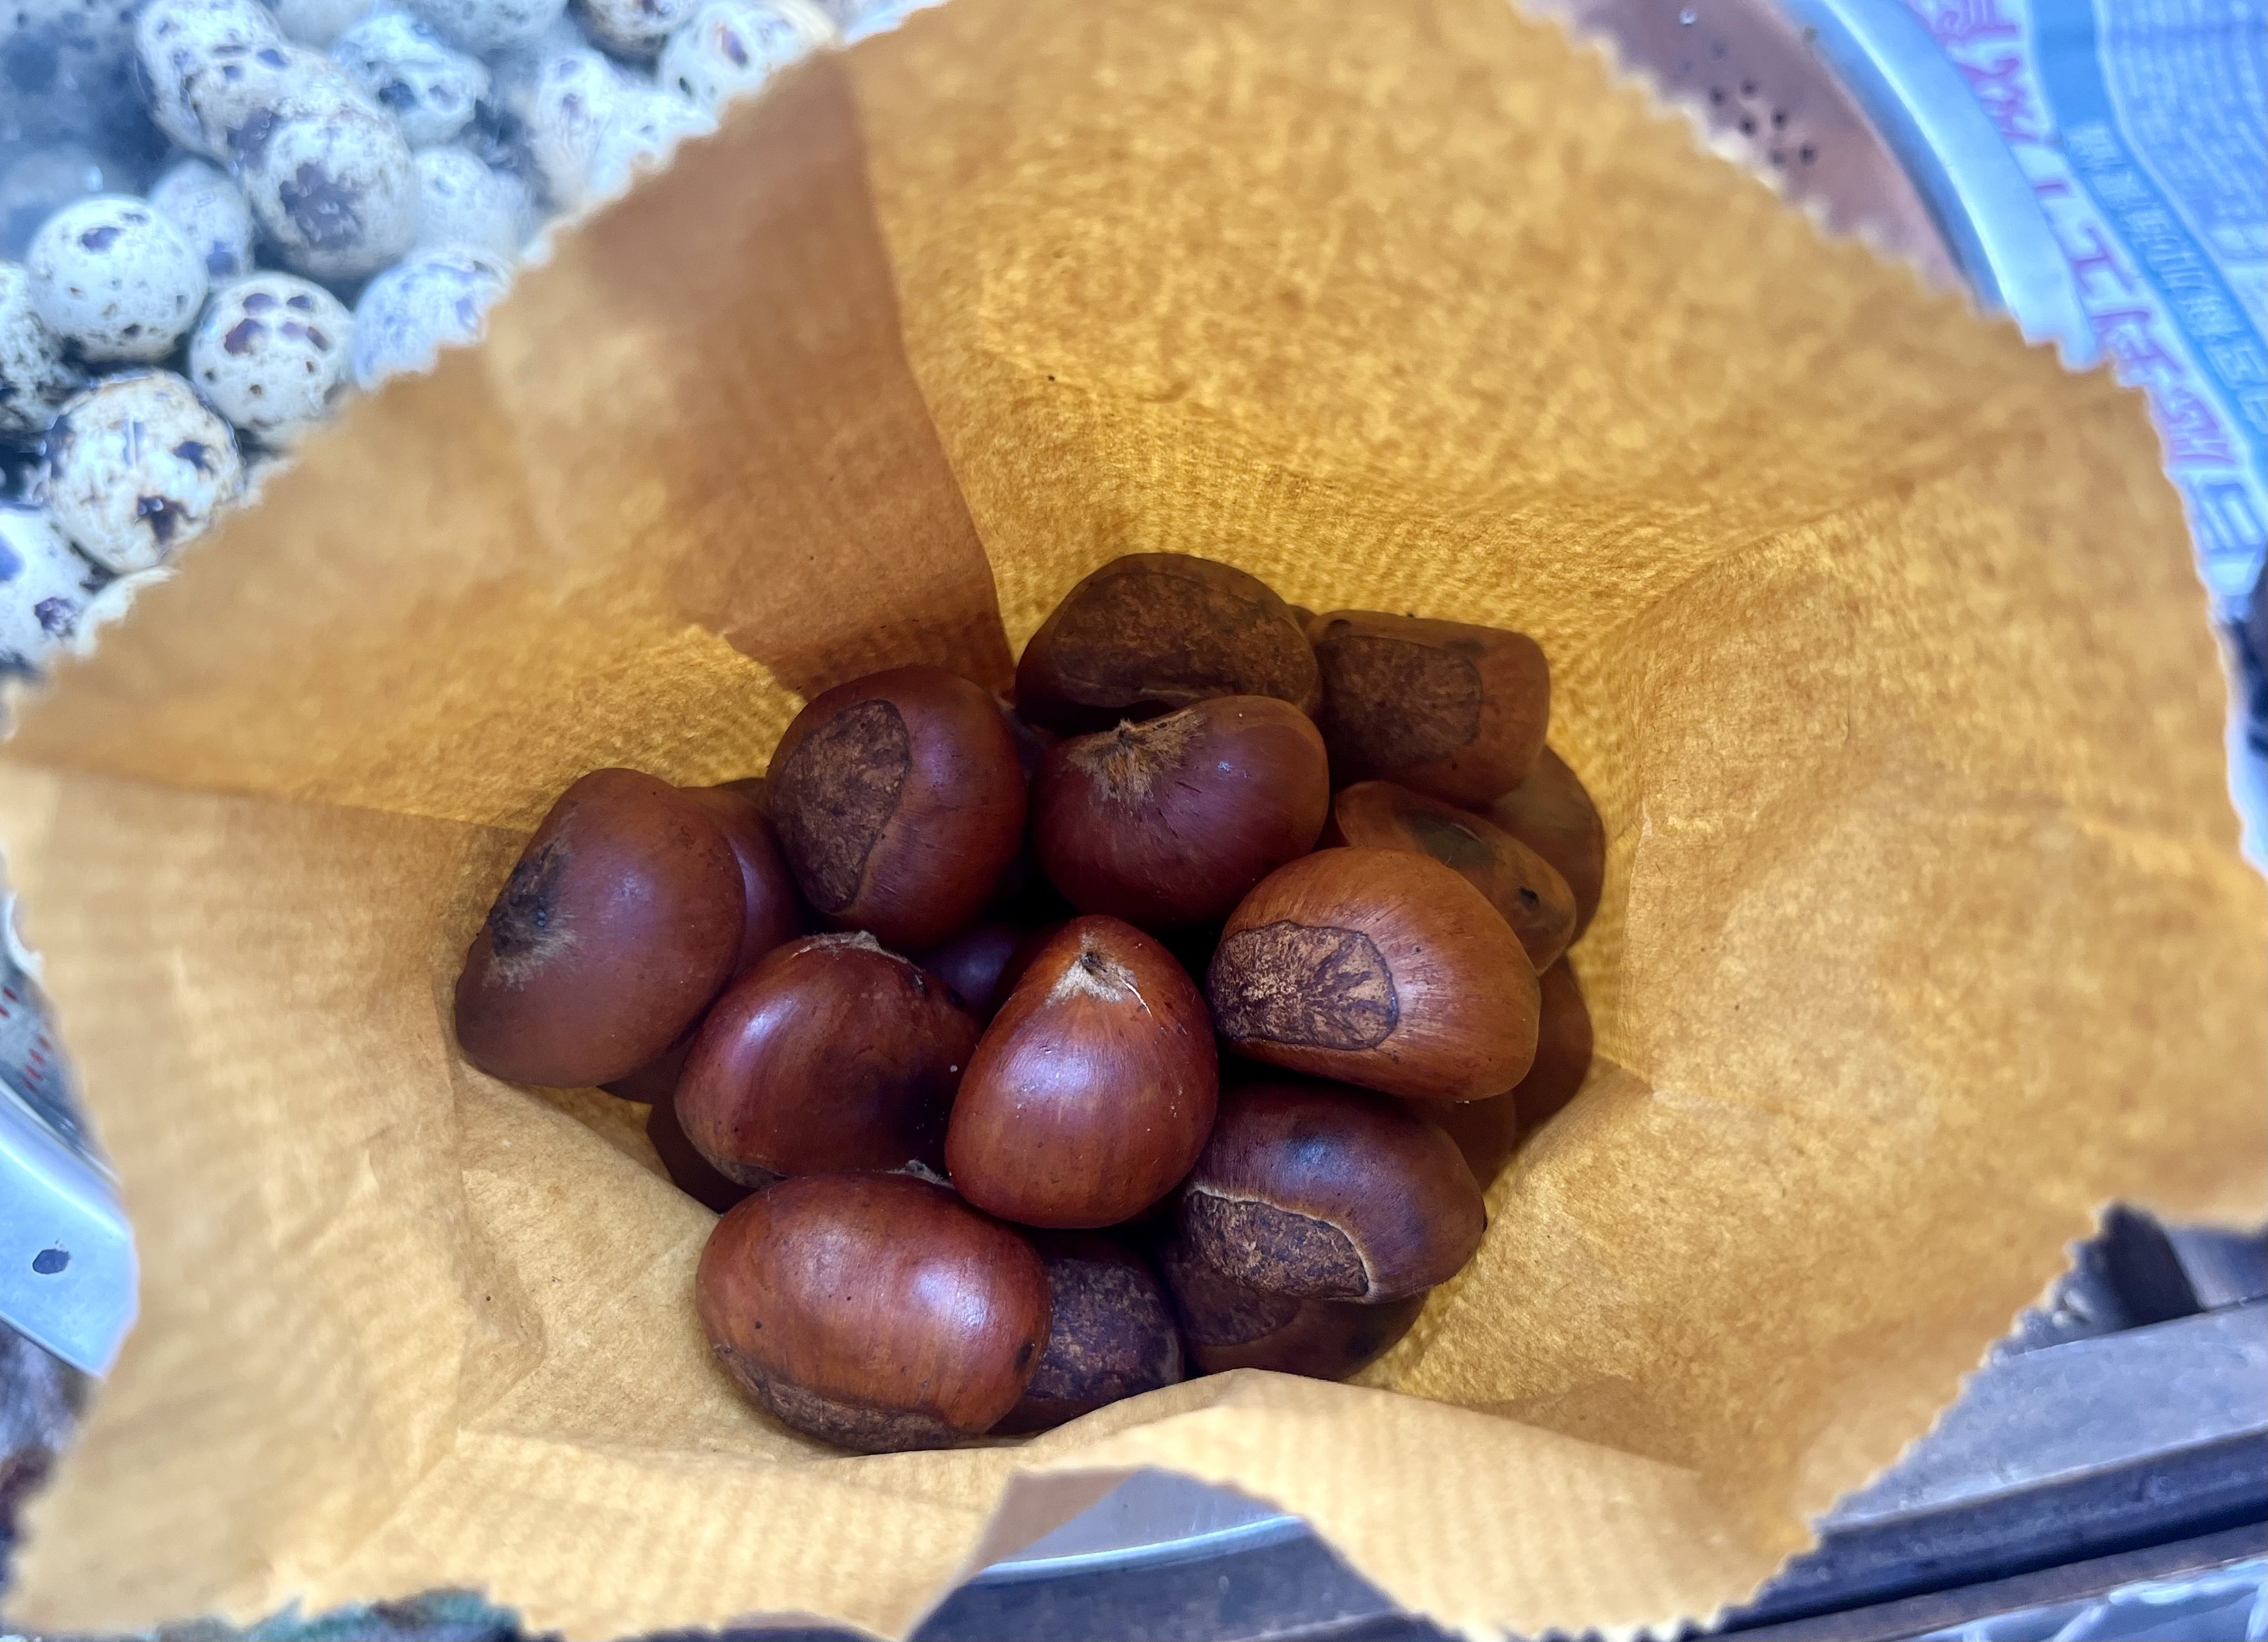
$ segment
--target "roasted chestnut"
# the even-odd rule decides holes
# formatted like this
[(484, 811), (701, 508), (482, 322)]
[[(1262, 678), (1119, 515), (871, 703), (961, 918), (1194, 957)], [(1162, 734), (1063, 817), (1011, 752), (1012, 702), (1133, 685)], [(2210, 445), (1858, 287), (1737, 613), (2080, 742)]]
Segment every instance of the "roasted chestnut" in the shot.
[[(739, 865), (743, 887), (743, 930), (733, 971), (733, 977), (746, 974), (762, 955), (802, 932), (802, 910), (790, 875), (779, 855), (764, 808), (764, 782), (752, 777), (708, 788), (680, 789), (717, 821)], [(690, 1049), (697, 1021), (652, 1061), (601, 1086), (620, 1097), (651, 1104), (668, 1101)]]
[(968, 1209), (946, 1189), (906, 1174), (850, 1174), (803, 1176), (775, 1182), (725, 1213), (710, 1237), (696, 1277), (696, 1311), (718, 1359), (752, 1398), (789, 1426), (847, 1449), (882, 1452), (946, 1446), (989, 1430), (1019, 1402), (1049, 1334), (1049, 1284), (1039, 1256), (1020, 1234)]
[(670, 1101), (665, 1099), (650, 1106), (644, 1128), (670, 1178), (679, 1189), (717, 1212), (723, 1213), (750, 1194), (758, 1185), (770, 1183), (770, 1178), (747, 1184), (727, 1177), (708, 1162), (685, 1135)]
[(1341, 1300), (1298, 1300), (1251, 1289), (1212, 1268), (1189, 1250), (1184, 1239), (1173, 1238), (1160, 1248), (1160, 1264), (1191, 1363), (1203, 1373), (1250, 1368), (1342, 1381), (1368, 1366), (1407, 1334), (1425, 1306), (1424, 1293), (1375, 1304)]
[(1182, 1350), (1173, 1311), (1152, 1271), (1138, 1257), (1108, 1237), (1092, 1233), (1036, 1233), (1033, 1240), (1047, 1270), (1051, 1299), (1051, 1320), (1047, 1344), (1020, 1403), (993, 1430), (1001, 1435), (1049, 1430), (1111, 1403), (1176, 1382), (1183, 1377)]
[(976, 1047), (954, 1105), (945, 1150), (951, 1176), (969, 1203), (1005, 1219), (1045, 1227), (1094, 1228), (1127, 1220), (1167, 1194), (1196, 1159), (1212, 1125), (1218, 1094), (1218, 1059), (1202, 997), (1160, 944), (1116, 918), (1084, 917), (1069, 921), (1040, 947)]
[(613, 1079), (600, 1086), (606, 1092), (633, 1101), (652, 1105), (670, 1101), (701, 1022), (697, 1020), (661, 1054), (622, 1078)]
[(802, 911), (791, 874), (782, 858), (762, 802), (737, 784), (684, 790), (688, 797), (709, 812), (721, 829), (740, 868), (744, 895), (744, 923), (733, 974), (745, 974), (762, 955), (803, 933)]
[(1564, 958), (1540, 976), (1541, 1012), (1537, 1053), (1528, 1074), (1513, 1092), (1523, 1132), (1530, 1132), (1568, 1105), (1584, 1085), (1594, 1054), (1592, 1020), (1572, 966)]
[(1543, 746), (1549, 718), (1549, 669), (1542, 649), (1526, 635), (1488, 627), (1366, 611), (1342, 611), (1318, 616), (1308, 625), (1324, 688), (1318, 720), (1329, 749), (1335, 782), (1346, 783), (1379, 777), (1468, 807), (1484, 806), (1526, 777)]
[(727, 840), (710, 813), (676, 787), (637, 771), (608, 768), (584, 776), (562, 794), (533, 836), (471, 946), (455, 989), (457, 1042), (473, 1064), (499, 1079), (539, 1085), (581, 1086), (623, 1078), (667, 1049), (723, 987), (739, 952), (744, 922), (742, 875)]
[(1594, 1049), (1591, 1020), (1572, 968), (1564, 958), (1540, 976), (1541, 1011), (1537, 1049), (1528, 1076), (1512, 1091), (1495, 1097), (1462, 1103), (1433, 1101), (1417, 1103), (1418, 1110), (1439, 1123), (1454, 1139), (1484, 1190), (1496, 1179), (1523, 1138), (1566, 1105), (1579, 1091), (1587, 1073)]
[(1366, 781), (1344, 788), (1334, 797), (1323, 841), (1331, 844), (1409, 850), (1428, 855), (1455, 871), (1481, 891), (1505, 917), (1539, 972), (1557, 960), (1572, 938), (1575, 918), (1574, 899), (1565, 880), (1543, 856), (1482, 817), (1388, 781)]
[(758, 1185), (771, 1176), (939, 1164), (946, 1116), (979, 1030), (952, 990), (909, 960), (884, 949), (870, 934), (804, 937), (770, 954), (711, 1006), (679, 1079), (674, 1101), (679, 1123), (700, 1153), (727, 1177)]
[(1477, 1248), (1487, 1219), (1480, 1189), (1453, 1139), (1411, 1106), (1365, 1091), (1310, 1079), (1280, 1077), (1233, 1085), (1224, 1091), (1212, 1134), (1180, 1192), (1180, 1229), (1192, 1252), (1246, 1286), (1294, 1298), (1383, 1301), (1417, 1293), (1454, 1275)]
[(1226, 564), (1180, 553), (1140, 553), (1113, 559), (1075, 585), (1028, 642), (1016, 670), (1018, 711), (1034, 722), (1068, 734), (1104, 728), (1123, 718), (1142, 718), (1219, 696), (1270, 696), (1312, 714), (1320, 701), (1316, 662), (1298, 618), (1275, 593), (1255, 577)]
[(1525, 1076), (1535, 1049), (1539, 1000), (1535, 973), (1512, 931), (1488, 900), (1460, 874), (1426, 856), (1408, 851), (1351, 847), (1322, 850), (1289, 864), (1261, 882), (1231, 915), (1211, 964), (1207, 990), (1217, 1027), (1236, 1052), (1271, 1064), (1417, 1099), (1464, 1101), (1502, 1093)]
[(1603, 883), (1605, 838), (1602, 819), (1585, 786), (1557, 752), (1547, 745), (1539, 755), (1535, 767), (1520, 784), (1491, 803), (1487, 813), (1494, 822), (1550, 862), (1569, 885), (1577, 909), (1573, 937), (1580, 939), (1597, 910)]
[(1213, 696), (1165, 716), (1061, 741), (1049, 753), (1031, 789), (1031, 837), (1042, 867), (1075, 908), (1162, 930), (1221, 919), (1266, 873), (1313, 849), (1330, 804), (1329, 760), (1313, 720), (1295, 707), (1270, 696)]
[(1013, 982), (1008, 972), (1012, 961), (1035, 932), (1026, 926), (993, 918), (974, 924), (946, 942), (915, 958), (921, 967), (949, 985), (979, 1022), (989, 1020)]
[(1016, 747), (1019, 766), (1027, 782), (1035, 775), (1048, 751), (1060, 738), (1057, 733), (1030, 722), (1008, 701), (996, 695), (994, 701)]
[(767, 791), (772, 822), (788, 865), (807, 904), (836, 927), (865, 930), (896, 949), (933, 946), (969, 922), (990, 897), (1021, 843), (1027, 792), (1012, 740), (994, 698), (977, 686), (939, 666), (913, 666), (884, 672), (828, 690), (807, 703), (785, 731), (773, 758)]

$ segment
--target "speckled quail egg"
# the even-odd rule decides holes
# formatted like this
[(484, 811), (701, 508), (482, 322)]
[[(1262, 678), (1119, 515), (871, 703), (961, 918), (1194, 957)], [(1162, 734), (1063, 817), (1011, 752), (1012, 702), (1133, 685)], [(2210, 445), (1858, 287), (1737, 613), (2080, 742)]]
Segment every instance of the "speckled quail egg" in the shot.
[(631, 59), (651, 59), (659, 52), (666, 38), (690, 19), (700, 0), (574, 0), (574, 9), (590, 39), (607, 50)]
[(356, 378), (364, 387), (373, 387), (389, 376), (431, 368), (443, 347), (476, 342), (484, 333), (486, 310), (508, 287), (511, 273), (503, 261), (465, 246), (452, 246), (416, 252), (372, 281), (356, 306), (353, 350)]
[(836, 27), (826, 13), (806, 0), (706, 0), (688, 25), (673, 36), (663, 50), (659, 69), (659, 85), (714, 114), (733, 98), (755, 92), (777, 70), (837, 40)]
[(241, 179), (255, 217), (290, 268), (312, 277), (330, 280), (365, 276), (394, 261), (415, 240), (419, 184), (411, 151), (392, 121), (357, 93), (320, 111), (284, 118), (265, 131), (257, 150), (242, 162)]
[(44, 431), (63, 403), (83, 384), (83, 374), (64, 358), (62, 341), (43, 321), (33, 306), (30, 275), (21, 264), (0, 262), (0, 432), (23, 434)]
[(561, 53), (587, 49), (591, 42), (573, 19), (563, 11), (529, 40), (485, 56), (491, 71), (491, 102), (519, 114), (526, 93), (541, 63)]
[(586, 197), (591, 164), (600, 136), (631, 90), (621, 70), (602, 55), (586, 48), (556, 55), (539, 66), (519, 113), (525, 123), (528, 147), (555, 205), (567, 210), (581, 205)]
[(478, 59), (453, 48), (423, 22), (402, 12), (387, 12), (372, 17), (347, 31), (331, 48), (332, 58), (363, 91), (394, 117), (413, 148), (447, 143), (464, 129), (490, 85), (490, 71)]
[(532, 207), (525, 187), (518, 179), (490, 168), (468, 151), (451, 146), (423, 150), (416, 156), (420, 188), (416, 245), (420, 249), (464, 244), (507, 261), (513, 260), (531, 227)]
[(319, 48), (328, 48), (341, 34), (372, 14), (383, 0), (268, 0), (284, 34), (299, 43)]
[(253, 268), (253, 221), (248, 203), (232, 177), (202, 159), (189, 158), (178, 162), (160, 177), (148, 193), (151, 205), (178, 229), (202, 259), (210, 282), (217, 283), (247, 274)]
[(664, 167), (680, 142), (710, 133), (717, 128), (714, 117), (682, 98), (663, 92), (638, 88), (621, 101), (601, 131), (589, 165), (585, 191), (587, 199), (609, 199), (627, 191), (639, 173)]
[(241, 488), (241, 468), (232, 430), (182, 379), (166, 371), (123, 373), (101, 381), (66, 403), (45, 437), (47, 502), (52, 519), (78, 549), (102, 567), (120, 572), (145, 570), (162, 563), (208, 527), (216, 514)]
[(346, 102), (368, 100), (327, 54), (289, 42), (275, 41), (254, 46), (217, 48), (189, 79), (187, 98), (210, 151), (221, 154), (239, 168), (252, 162), (276, 127), (288, 119), (320, 117)]
[(134, 80), (133, 0), (11, 0), (0, 9), (0, 142), (44, 144), (70, 139), (114, 139), (141, 119), (141, 99)]
[(166, 357), (194, 322), (209, 284), (202, 258), (182, 233), (144, 200), (126, 195), (98, 195), (74, 203), (57, 212), (35, 237), (26, 260), (33, 307), (49, 328), (91, 360), (151, 360)]
[(190, 379), (209, 402), (239, 428), (272, 445), (287, 442), (322, 416), (331, 395), (345, 379), (350, 361), (351, 316), (334, 295), (308, 281), (288, 274), (263, 270), (215, 293), (189, 342), (188, 358)]
[(74, 552), (40, 508), (0, 503), (0, 675), (37, 675), (53, 654), (65, 645), (78, 630), (92, 593), (88, 584), (101, 579), (100, 572)]
[(210, 147), (188, 101), (188, 85), (216, 52), (225, 48), (246, 48), (280, 40), (273, 16), (254, 0), (150, 0), (136, 18), (135, 43), (152, 119), (166, 134), (184, 147), (214, 158), (226, 158), (225, 151)]
[(409, 9), (460, 49), (483, 55), (533, 41), (562, 16), (566, 0), (407, 0)]

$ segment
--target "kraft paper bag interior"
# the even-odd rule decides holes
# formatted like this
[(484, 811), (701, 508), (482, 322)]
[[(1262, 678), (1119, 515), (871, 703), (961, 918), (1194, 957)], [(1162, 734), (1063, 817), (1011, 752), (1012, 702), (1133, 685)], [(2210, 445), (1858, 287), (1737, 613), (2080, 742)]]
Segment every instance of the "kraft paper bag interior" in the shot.
[[(1096, 0), (1077, 8), (957, 0), (789, 77), (523, 278), (482, 346), (357, 404), (22, 717), (0, 781), (0, 840), (141, 1239), (142, 1318), (77, 1447), (30, 1513), (12, 1619), (99, 1630), (467, 1587), (578, 1638), (792, 1611), (902, 1633), (978, 1551), (1028, 1535), (1142, 1465), (1226, 1483), (1300, 1513), (1401, 1603), (1472, 1630), (1643, 1625), (1735, 1602), (1808, 1538), (1807, 1522), (1901, 1452), (2115, 1197), (2191, 1218), (2259, 1217), (2268, 1150), (2268, 907), (2236, 850), (2220, 747), (2225, 691), (2176, 509), (2139, 401), (1808, 225), (1559, 35), (1491, 0)], [(1595, 792), (1612, 835), (1607, 905), (1577, 956), (1602, 1049), (1589, 1087), (1496, 1187), (1484, 1248), (1360, 1387), (1243, 1373), (1187, 1383), (1027, 1442), (870, 1459), (828, 1453), (767, 1423), (711, 1366), (688, 1300), (709, 1215), (667, 1186), (624, 1103), (490, 1081), (453, 1052), (448, 997), (460, 955), (527, 831), (571, 777), (608, 763), (702, 783), (755, 772), (805, 693), (882, 665), (926, 658), (996, 683), (1053, 600), (1108, 556), (1158, 549), (1221, 556), (1309, 607), (1379, 606), (1523, 628), (1552, 659), (1557, 742)]]

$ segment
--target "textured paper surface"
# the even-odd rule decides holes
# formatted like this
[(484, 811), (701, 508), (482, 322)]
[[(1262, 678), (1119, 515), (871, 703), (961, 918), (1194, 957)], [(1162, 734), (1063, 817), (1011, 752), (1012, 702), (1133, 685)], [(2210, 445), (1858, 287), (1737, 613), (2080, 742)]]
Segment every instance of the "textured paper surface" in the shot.
[[(1491, 1), (954, 3), (794, 77), (520, 281), (484, 347), (359, 404), (25, 716), (0, 780), (0, 839), (142, 1238), (144, 1318), (60, 1476), (32, 1509), (12, 1618), (99, 1630), (468, 1586), (578, 1638), (795, 1610), (902, 1632), (954, 1575), (1012, 1485), (1019, 1534), (1138, 1465), (1226, 1482), (1309, 1516), (1364, 1574), (1445, 1624), (1521, 1630), (1658, 1622), (1740, 1599), (1806, 1535), (1805, 1520), (1896, 1456), (2114, 1197), (2218, 1218), (2263, 1212), (2268, 907), (2235, 852), (2219, 744), (2223, 690), (2181, 528), (2139, 404), (1799, 221), (1555, 33)], [(1223, 556), (1314, 608), (1377, 605), (1524, 627), (1554, 662), (1557, 742), (1594, 788), (1613, 836), (1606, 902), (1576, 958), (1599, 1021), (1594, 1082), (1497, 1187), (1484, 1251), (1362, 1388), (1232, 1374), (1136, 1400), (1030, 1443), (879, 1459), (836, 1456), (770, 1426), (709, 1365), (688, 1299), (708, 1215), (665, 1185), (618, 1101), (496, 1084), (453, 1057), (446, 999), (459, 955), (526, 830), (568, 778), (605, 762), (703, 782), (756, 770), (801, 692), (889, 661), (939, 658), (990, 681), (1069, 583), (1111, 554), (1160, 548)]]

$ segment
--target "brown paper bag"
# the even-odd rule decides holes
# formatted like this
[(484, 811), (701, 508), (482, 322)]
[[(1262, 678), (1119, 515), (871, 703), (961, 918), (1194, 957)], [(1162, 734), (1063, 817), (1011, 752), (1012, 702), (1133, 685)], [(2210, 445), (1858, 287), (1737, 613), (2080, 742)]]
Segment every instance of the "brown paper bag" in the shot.
[[(971, 1558), (1005, 1493), (998, 1550), (1141, 1465), (1229, 1484), (1309, 1517), (1366, 1577), (1446, 1625), (1526, 1630), (1702, 1616), (1751, 1590), (1830, 1502), (1896, 1455), (2115, 1197), (2192, 1217), (2263, 1212), (2264, 895), (2235, 852), (2219, 744), (2224, 696), (2178, 514), (2138, 401), (1814, 230), (1557, 36), (1491, 0), (1097, 0), (1078, 8), (958, 0), (787, 81), (521, 280), (482, 347), (360, 403), (25, 716), (0, 785), (0, 837), (142, 1238), (144, 1319), (29, 1530), (14, 1618), (99, 1629), (468, 1586), (576, 1638), (795, 1610), (902, 1633)], [(1591, 1086), (1498, 1186), (1484, 1249), (1362, 1388), (1233, 1373), (1125, 1403), (1035, 1441), (873, 1459), (822, 1452), (754, 1413), (709, 1362), (688, 1298), (709, 1215), (667, 1186), (621, 1102), (494, 1083), (453, 1053), (448, 992), (463, 947), (528, 828), (571, 777), (613, 762), (701, 783), (756, 771), (802, 692), (887, 662), (939, 659), (990, 682), (1067, 585), (1111, 554), (1164, 548), (1226, 557), (1313, 608), (1381, 605), (1525, 628), (1555, 665), (1557, 744), (1594, 786), (1613, 835), (1607, 904), (1578, 956), (1602, 1049)]]

